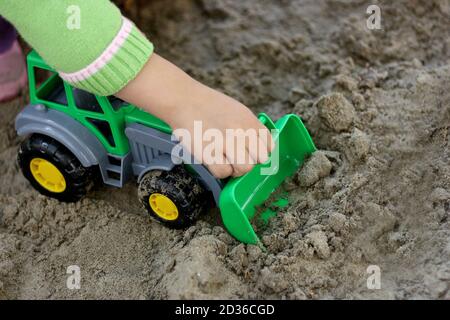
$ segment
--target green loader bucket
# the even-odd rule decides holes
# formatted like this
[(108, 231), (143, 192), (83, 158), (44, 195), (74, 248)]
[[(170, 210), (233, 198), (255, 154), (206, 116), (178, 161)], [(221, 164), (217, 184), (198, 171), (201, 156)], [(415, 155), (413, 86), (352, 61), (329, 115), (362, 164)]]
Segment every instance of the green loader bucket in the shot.
[(252, 221), (255, 217), (256, 208), (264, 203), (286, 178), (293, 175), (304, 162), (305, 158), (316, 150), (315, 146), (307, 130), (298, 116), (293, 114), (286, 115), (280, 119), (274, 124), (270, 118), (265, 114), (259, 114), (259, 120), (271, 130), (275, 129), (272, 133), (276, 146), (267, 163), (255, 166), (250, 172), (241, 177), (230, 180), (224, 188), (221, 194), (219, 204), (223, 222), (230, 234), (243, 243), (260, 245), (260, 241), (252, 226)]

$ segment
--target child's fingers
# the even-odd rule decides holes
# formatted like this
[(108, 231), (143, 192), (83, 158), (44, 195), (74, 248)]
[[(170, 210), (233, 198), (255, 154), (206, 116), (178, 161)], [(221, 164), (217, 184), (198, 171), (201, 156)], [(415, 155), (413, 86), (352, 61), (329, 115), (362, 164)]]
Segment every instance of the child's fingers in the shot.
[[(260, 141), (260, 139), (256, 136), (255, 138), (256, 142), (254, 145), (250, 144), (247, 147), (247, 151), (249, 155), (250, 164), (254, 165), (258, 163), (263, 163), (259, 160), (263, 155), (260, 153), (265, 153), (267, 158), (267, 151)], [(262, 152), (261, 151), (262, 148)]]
[(204, 142), (200, 140), (193, 143), (198, 146), (194, 149), (196, 154), (194, 155), (197, 159), (201, 159), (202, 163), (207, 167), (210, 172), (215, 178), (222, 179), (232, 176), (234, 170), (232, 166), (221, 149), (216, 152), (220, 152), (218, 158), (207, 156), (204, 154), (205, 148)]
[(259, 131), (259, 139), (261, 139), (265, 147), (268, 154), (269, 154), (274, 150), (275, 146), (274, 140), (273, 140), (271, 132), (266, 128), (264, 126), (264, 129)]
[(260, 164), (267, 162), (269, 158), (269, 151), (268, 149), (266, 140), (264, 139), (260, 136), (258, 136), (258, 144), (257, 157), (258, 163), (262, 163)]
[(232, 176), (235, 177), (240, 177), (244, 175), (253, 169), (254, 165), (248, 164), (243, 164), (245, 165), (240, 164), (236, 164), (231, 167), (233, 167), (233, 171)]
[(215, 164), (211, 165), (206, 165), (213, 176), (219, 179), (224, 179), (231, 176), (233, 173), (233, 167), (229, 164)]
[(254, 164), (251, 164), (249, 159), (252, 159), (248, 152), (246, 144), (236, 145), (235, 142), (229, 141), (228, 140), (225, 144), (225, 148), (224, 153), (228, 162), (232, 167), (233, 170), (232, 175), (234, 177), (238, 177), (243, 175), (249, 171), (253, 168)]
[(238, 177), (242, 176), (248, 172), (252, 170), (256, 162), (246, 150), (245, 154), (246, 160), (247, 158), (246, 163), (232, 163), (233, 173), (232, 172), (233, 177)]

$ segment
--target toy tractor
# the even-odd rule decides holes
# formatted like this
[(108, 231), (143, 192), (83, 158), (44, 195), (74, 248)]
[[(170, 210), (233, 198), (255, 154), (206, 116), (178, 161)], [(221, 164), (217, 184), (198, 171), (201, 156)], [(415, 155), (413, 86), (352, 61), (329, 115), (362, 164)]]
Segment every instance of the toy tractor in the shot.
[[(202, 211), (207, 209), (208, 199), (213, 198), (220, 209), (224, 225), (234, 237), (245, 243), (258, 244), (259, 240), (251, 224), (257, 206), (263, 203), (288, 175), (292, 175), (315, 148), (311, 139), (300, 118), (294, 115), (286, 115), (274, 124), (266, 114), (260, 114), (259, 119), (270, 129), (276, 129), (273, 137), (277, 147), (277, 164), (271, 165), (272, 158), (265, 164), (255, 166), (253, 170), (242, 177), (224, 181), (217, 179), (201, 164), (175, 164), (170, 152), (178, 142), (172, 141), (171, 128), (161, 120), (113, 96), (96, 96), (71, 86), (65, 82), (33, 51), (27, 57), (30, 94), (30, 104), (19, 113), (16, 119), (16, 129), (18, 134), (25, 137), (18, 154), (18, 163), (24, 175), (41, 194), (66, 202), (76, 202), (87, 194), (91, 185), (101, 177), (104, 184), (120, 188), (131, 179), (137, 177), (139, 198), (151, 217), (172, 228), (183, 228), (193, 224)], [(38, 81), (37, 75), (43, 71), (46, 76), (43, 81)], [(262, 171), (272, 168), (270, 174), (262, 174)]]

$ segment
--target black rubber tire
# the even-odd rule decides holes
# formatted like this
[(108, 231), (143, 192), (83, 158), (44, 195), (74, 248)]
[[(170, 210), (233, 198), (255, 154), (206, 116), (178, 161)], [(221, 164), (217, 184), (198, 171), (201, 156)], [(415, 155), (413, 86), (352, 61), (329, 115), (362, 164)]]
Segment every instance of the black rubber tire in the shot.
[[(152, 218), (158, 221), (168, 227), (174, 229), (180, 229), (185, 228), (193, 224), (202, 213), (206, 210), (208, 201), (208, 194), (198, 179), (187, 172), (183, 166), (177, 166), (170, 171), (155, 170), (148, 173), (144, 176), (140, 182), (138, 190), (139, 200)], [(176, 206), (178, 210), (178, 219), (169, 221), (162, 218), (154, 212), (149, 203), (149, 198), (154, 193), (159, 193), (169, 198)]]
[[(83, 167), (79, 160), (64, 146), (56, 140), (46, 136), (35, 134), (26, 139), (20, 146), (18, 154), (18, 163), (25, 177), (37, 191), (46, 196), (51, 197), (63, 202), (76, 202), (85, 196), (93, 184), (93, 168), (87, 168)], [(52, 192), (43, 187), (32, 175), (30, 167), (30, 162), (35, 158), (41, 158), (48, 161), (58, 168), (66, 181), (66, 188), (63, 192), (59, 193)]]

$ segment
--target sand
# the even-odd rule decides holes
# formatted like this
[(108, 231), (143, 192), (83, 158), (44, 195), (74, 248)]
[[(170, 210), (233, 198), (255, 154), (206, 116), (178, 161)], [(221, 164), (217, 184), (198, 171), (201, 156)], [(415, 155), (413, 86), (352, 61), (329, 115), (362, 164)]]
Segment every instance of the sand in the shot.
[[(153, 1), (140, 11), (138, 23), (154, 42), (159, 52), (199, 79), (241, 100), (256, 112), (265, 111), (275, 118), (287, 113), (296, 113), (302, 116), (320, 152), (308, 161), (300, 172), (286, 183), (290, 203), (261, 236), (267, 249), (237, 243), (222, 227), (218, 210), (214, 208), (190, 229), (178, 231), (170, 230), (149, 219), (139, 204), (135, 182), (120, 190), (99, 186), (78, 204), (63, 204), (36, 194), (18, 171), (16, 156), (19, 141), (13, 129), (14, 117), (27, 100), (26, 95), (0, 107), (0, 298), (61, 299), (259, 298), (307, 299), (406, 298), (449, 299), (450, 267), (450, 170), (449, 147), (450, 113), (450, 7), (447, 1), (370, 1), (382, 7), (382, 30), (371, 31), (366, 28), (367, 1), (355, 0), (238, 1), (234, 0), (176, 0), (172, 1)], [(66, 268), (77, 264), (81, 271), (81, 289), (68, 290)], [(380, 268), (381, 290), (369, 289), (367, 268), (373, 264)]]

